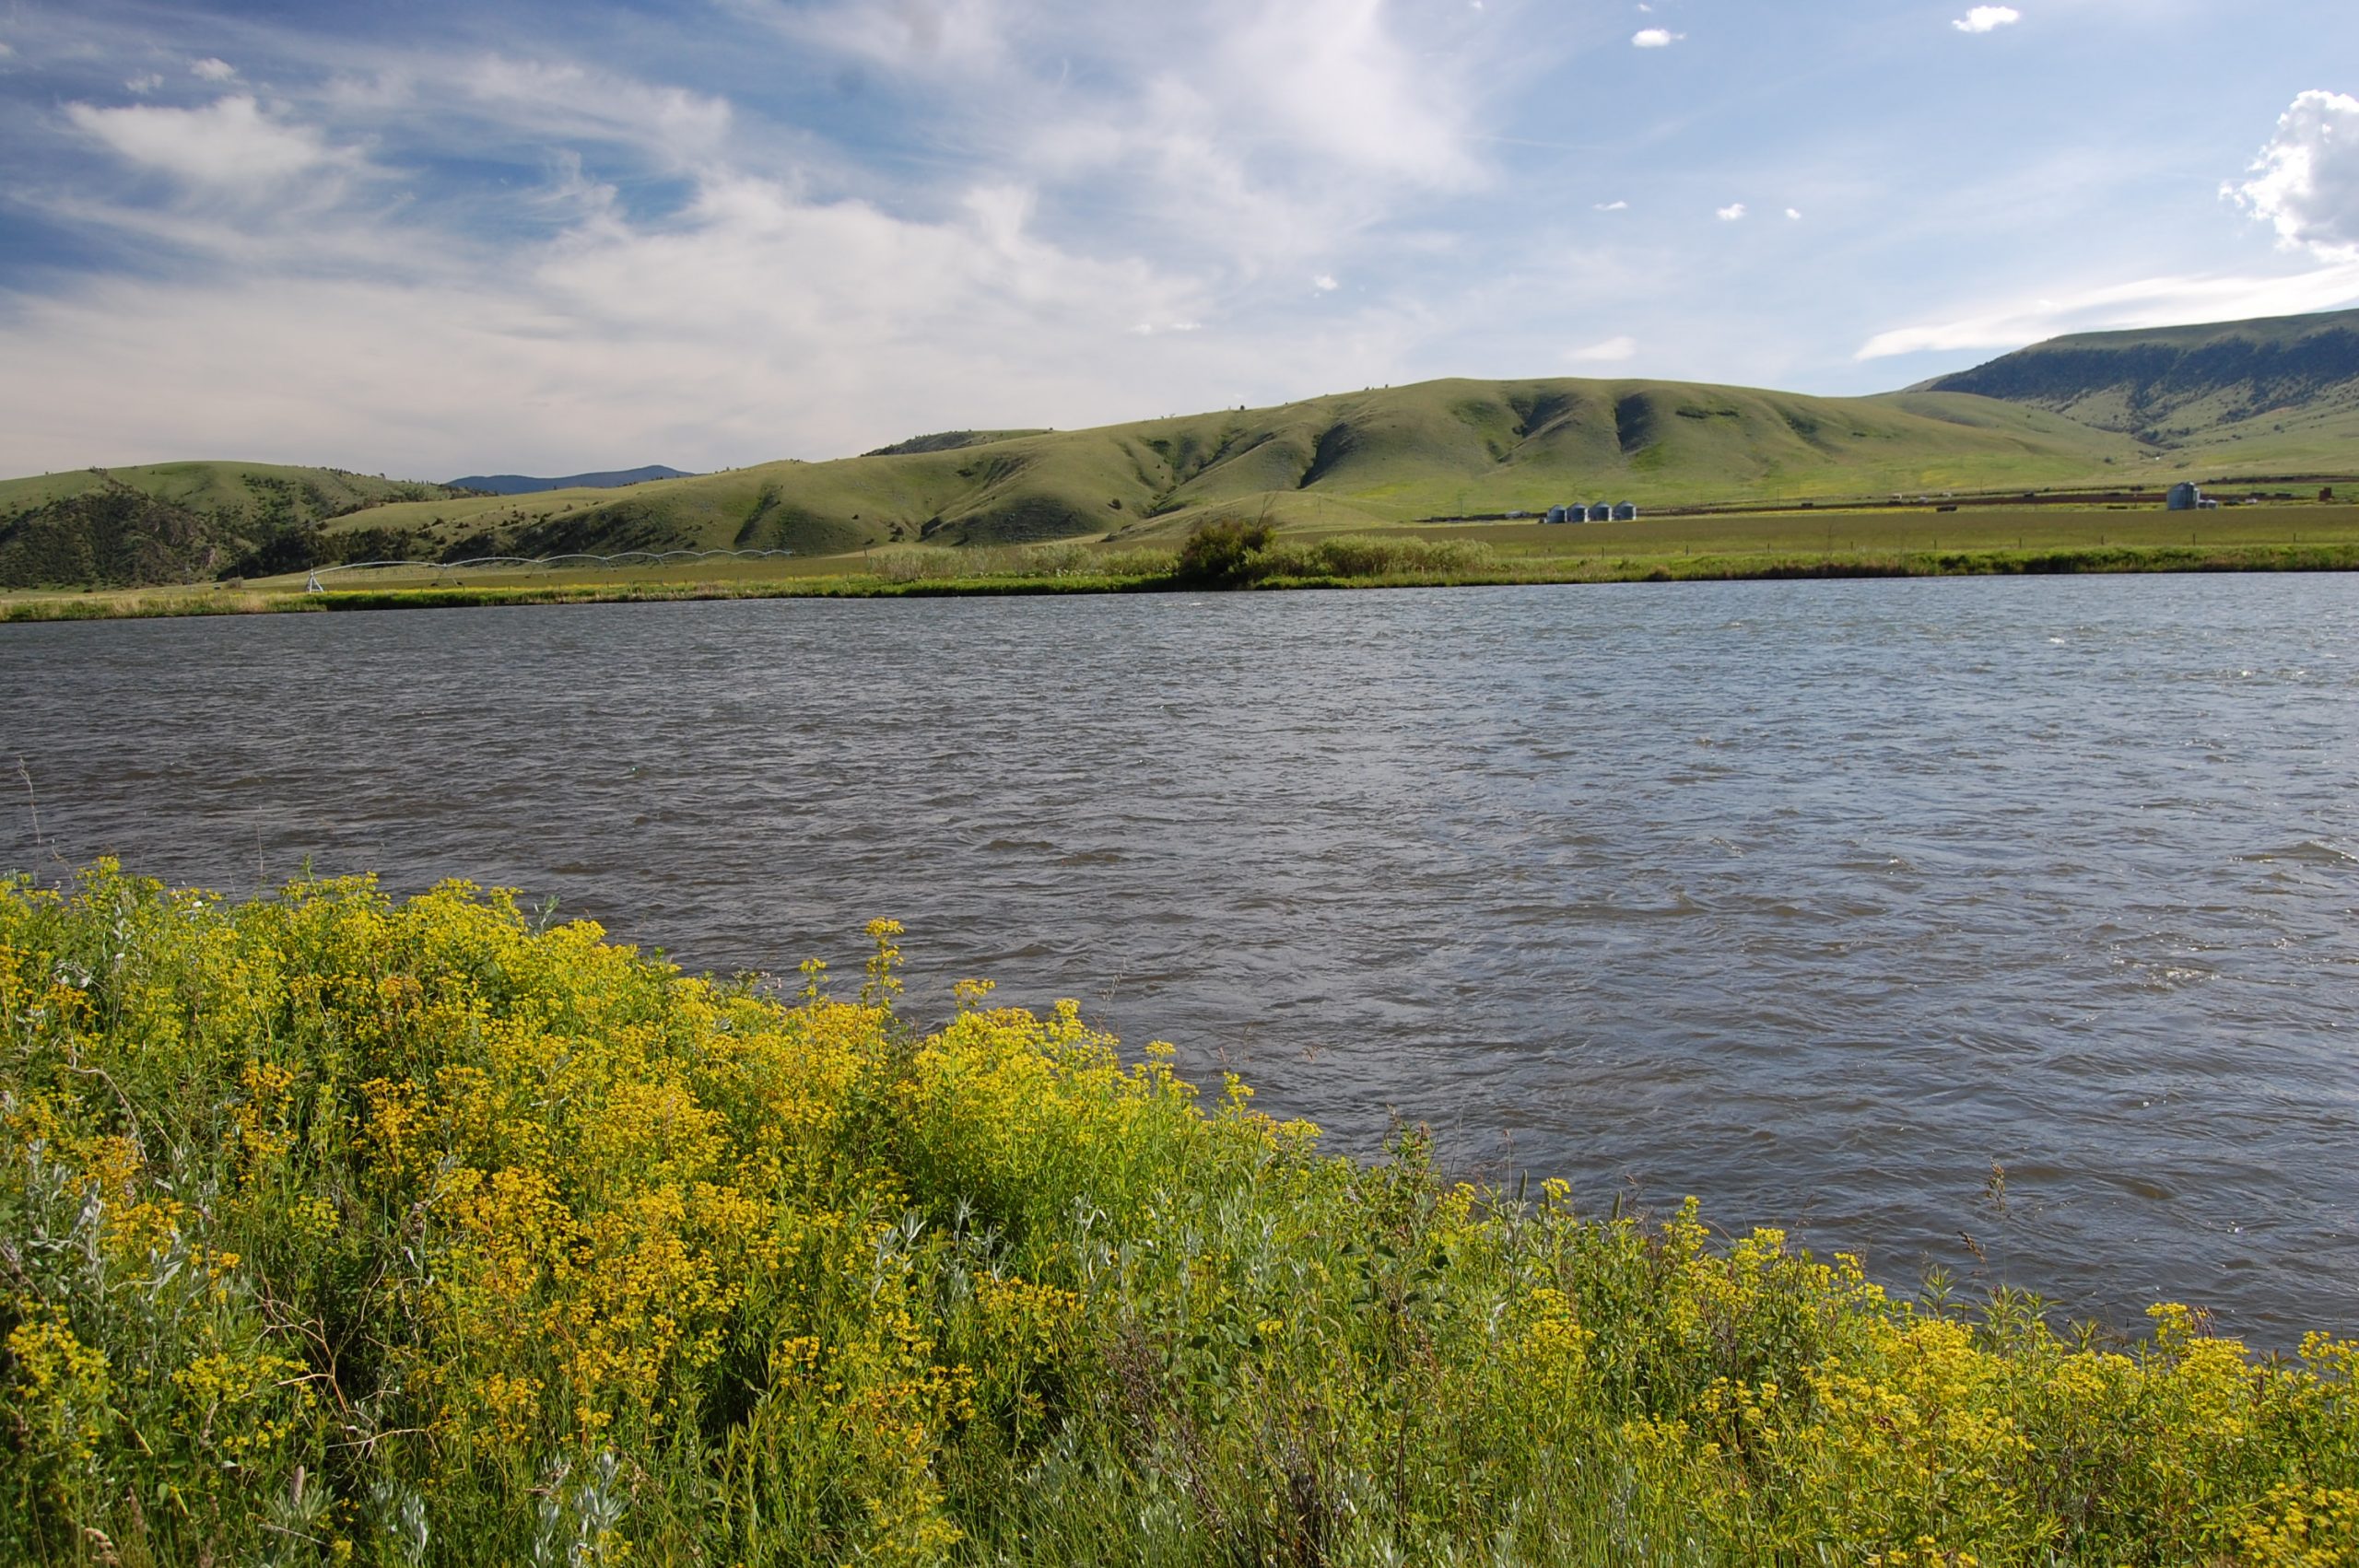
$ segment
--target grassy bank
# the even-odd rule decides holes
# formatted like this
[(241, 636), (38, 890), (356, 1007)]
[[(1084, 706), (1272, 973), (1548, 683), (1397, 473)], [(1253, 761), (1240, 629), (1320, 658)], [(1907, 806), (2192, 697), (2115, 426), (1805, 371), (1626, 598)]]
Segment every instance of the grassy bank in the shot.
[(2258, 1361), (2176, 1306), (2136, 1345), (2060, 1339), (2025, 1297), (1957, 1306), (1892, 1299), (1848, 1260), (1814, 1261), (1768, 1232), (1724, 1241), (1686, 1211), (1657, 1223), (1582, 1213), (1560, 1186), (1520, 1199), (1438, 1179), (1414, 1135), (1375, 1165), (1320, 1155), (1313, 1129), (1257, 1115), (1241, 1083), (1200, 1102), (1153, 1047), (1127, 1065), (1067, 1007), (1039, 1018), (966, 987), (957, 1016), (928, 1031), (897, 1018), (891, 925), (863, 978), (834, 990), (813, 970), (794, 995), (686, 977), (576, 925), (538, 930), (506, 899), (456, 885), (397, 904), (361, 883), (307, 883), (243, 906), (129, 880), (100, 865), (66, 895), (0, 886), (0, 1552), (27, 1562), (1380, 1564), (1384, 1563), (2330, 1563), (2359, 1550), (2359, 1343), (2314, 1338), (2297, 1362)]
[(1778, 547), (1649, 549), (1561, 555), (1496, 547), (1485, 538), (1425, 538), (1404, 532), (1281, 543), (1231, 579), (1210, 581), (1176, 573), (1169, 552), (1099, 553), (1078, 545), (1060, 547), (1053, 568), (1004, 553), (912, 549), (842, 559), (834, 570), (715, 578), (618, 576), (545, 580), (437, 581), (421, 567), (421, 581), (306, 593), (292, 582), (264, 590), (203, 587), (84, 593), (31, 593), (0, 596), (0, 622), (205, 614), (796, 597), (914, 597), (1203, 591), (1206, 589), (1379, 588), (1614, 582), (2190, 572), (2346, 571), (2359, 569), (2359, 543), (2068, 544), (2019, 546), (1895, 548), (1851, 544), (1837, 550)]

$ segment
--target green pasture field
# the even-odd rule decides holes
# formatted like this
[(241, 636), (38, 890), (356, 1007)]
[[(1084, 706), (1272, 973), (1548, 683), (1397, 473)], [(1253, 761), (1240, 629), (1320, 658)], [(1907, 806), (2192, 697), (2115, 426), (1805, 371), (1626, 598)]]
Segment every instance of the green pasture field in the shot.
[[(1527, 521), (1393, 524), (1357, 522), (1331, 514), (1283, 530), (1280, 544), (1305, 546), (1353, 539), (1461, 546), (1455, 554), (1367, 571), (1270, 569), (1233, 587), (1368, 587), (1766, 578), (2236, 570), (2359, 569), (2359, 505), (2289, 503), (2173, 513), (2155, 507), (1785, 509), (1574, 525)], [(905, 544), (832, 555), (676, 562), (606, 568), (457, 568), (425, 563), (328, 574), (323, 593), (306, 592), (304, 573), (240, 583), (114, 591), (0, 592), (0, 620), (805, 595), (889, 596), (1144, 591), (1214, 586), (1172, 579), (1169, 556), (1121, 539), (1004, 549)]]
[(2311, 503), (2226, 507), (2212, 511), (2169, 512), (2157, 506), (2088, 508), (1964, 508), (1950, 513), (1921, 507), (1850, 510), (1783, 509), (1753, 513), (1639, 519), (1630, 522), (1553, 525), (1520, 522), (1416, 525), (1412, 531), (1426, 537), (1481, 540), (1509, 559), (1773, 555), (1863, 556), (1913, 553), (2325, 544), (2359, 544), (2359, 505)]

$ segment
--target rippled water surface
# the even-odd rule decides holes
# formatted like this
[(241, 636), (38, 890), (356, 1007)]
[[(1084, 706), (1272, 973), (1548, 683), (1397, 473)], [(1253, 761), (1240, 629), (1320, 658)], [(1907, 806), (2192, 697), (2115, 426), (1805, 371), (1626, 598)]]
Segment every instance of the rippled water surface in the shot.
[[(147, 873), (242, 893), (296, 872), (373, 869), (405, 891), (452, 875), (516, 886), (699, 968), (786, 970), (809, 954), (852, 965), (867, 918), (906, 921), (916, 1011), (945, 1012), (950, 979), (987, 974), (1025, 1002), (1069, 994), (1131, 1041), (1168, 1036), (1199, 1076), (1234, 1065), (1271, 1110), (1318, 1119), (1339, 1147), (1372, 1150), (1394, 1117), (1431, 1124), (1456, 1165), (1567, 1176), (1588, 1207), (1700, 1195), (1719, 1225), (1780, 1224), (1907, 1286), (1930, 1261), (2121, 1322), (2159, 1296), (2199, 1300), (2266, 1343), (2306, 1324), (2359, 1329), (2359, 1070), (2352, 1025), (2359, 973), (2359, 580), (2256, 576), (890, 602), (808, 601), (240, 618), (0, 627), (0, 760), (30, 775), (0, 825), (0, 864), (46, 872), (110, 850)], [(2004, 1212), (1984, 1194), (1992, 1161), (2008, 1169)]]

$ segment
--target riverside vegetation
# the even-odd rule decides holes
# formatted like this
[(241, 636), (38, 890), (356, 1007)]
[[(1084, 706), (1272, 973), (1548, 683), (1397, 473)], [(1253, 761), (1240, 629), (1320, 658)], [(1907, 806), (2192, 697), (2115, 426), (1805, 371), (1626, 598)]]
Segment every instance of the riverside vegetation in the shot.
[(2118, 573), (2359, 570), (2359, 508), (2324, 508), (2294, 542), (2241, 514), (2198, 544), (2172, 524), (2095, 512), (2019, 531), (2013, 519), (1939, 520), (1946, 534), (1910, 519), (1845, 520), (1840, 536), (1811, 518), (1702, 519), (1678, 533), (1637, 542), (1529, 525), (1393, 532), (1309, 537), (1277, 535), (1263, 522), (1224, 517), (1203, 521), (1176, 548), (1094, 546), (1076, 540), (1015, 547), (892, 546), (851, 556), (712, 568), (484, 573), (471, 580), (426, 563), (369, 585), (303, 593), (295, 579), (261, 589), (237, 583), (135, 591), (0, 596), (0, 622), (173, 615), (748, 598), (993, 595), (1224, 589), (1449, 587), (1661, 581)]
[(1373, 1164), (1321, 1154), (1314, 1129), (1259, 1115), (1239, 1082), (1202, 1101), (1154, 1045), (1130, 1064), (1066, 1002), (1041, 1017), (966, 984), (951, 1018), (921, 1028), (896, 1012), (896, 925), (872, 925), (875, 954), (850, 996), (808, 965), (799, 989), (697, 977), (459, 883), (400, 902), (363, 880), (305, 882), (242, 905), (132, 878), (101, 862), (64, 891), (0, 883), (0, 1553), (40, 1563), (2350, 1563), (2359, 1550), (2359, 1342), (2313, 1335), (2294, 1358), (2255, 1358), (2185, 1306), (2159, 1306), (2138, 1342), (2054, 1330), (2032, 1297), (1889, 1296), (1848, 1257), (1820, 1262), (1767, 1231), (1716, 1238), (1690, 1206), (1659, 1221), (1580, 1213), (1561, 1183), (1522, 1196), (1447, 1180), (1412, 1132)]

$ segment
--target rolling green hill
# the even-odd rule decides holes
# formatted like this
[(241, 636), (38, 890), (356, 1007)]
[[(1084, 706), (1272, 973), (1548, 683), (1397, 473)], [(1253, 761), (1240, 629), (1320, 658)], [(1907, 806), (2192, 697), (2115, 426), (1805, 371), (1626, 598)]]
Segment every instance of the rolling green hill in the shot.
[(2132, 435), (2148, 445), (2225, 462), (2247, 474), (2261, 466), (2352, 466), (2359, 447), (2359, 310), (2193, 326), (2077, 334), (2052, 339), (1925, 385), (1923, 391), (1973, 394), (2059, 413), (2094, 427)]
[(1956, 395), (1836, 399), (1685, 383), (1559, 380), (1498, 382), (1455, 380), (1087, 430), (1003, 436), (971, 445), (894, 451), (829, 462), (782, 462), (636, 486), (626, 496), (581, 491), (391, 505), (348, 525), (415, 531), (420, 552), (438, 556), (681, 547), (757, 547), (828, 554), (895, 542), (999, 544), (1062, 537), (1170, 538), (1212, 511), (1265, 511), (1286, 526), (1331, 530), (1605, 500), (1666, 504), (2091, 482), (2130, 470), (2142, 454), (2135, 441), (2038, 410)]
[[(288, 570), (323, 557), (322, 526), (392, 503), (451, 495), (443, 486), (358, 474), (338, 470), (217, 462), (190, 462), (108, 470), (87, 470), (0, 482), (0, 587), (129, 585)], [(365, 542), (348, 527), (342, 531), (351, 544)]]
[(1637, 380), (1446, 380), (1077, 431), (964, 429), (912, 438), (852, 459), (780, 462), (632, 486), (491, 496), (313, 469), (191, 462), (0, 483), (0, 585), (157, 582), (384, 557), (421, 560), (634, 550), (756, 548), (826, 556), (890, 544), (1002, 544), (1072, 537), (1165, 544), (1210, 514), (1251, 513), (1299, 532), (1345, 532), (1437, 519), (1544, 511), (1551, 504), (1631, 500), (1648, 509), (2013, 489), (2157, 486), (2177, 479), (2359, 472), (2359, 311), (2325, 316), (2058, 339), (1901, 393), (1826, 399), (1755, 389)]

